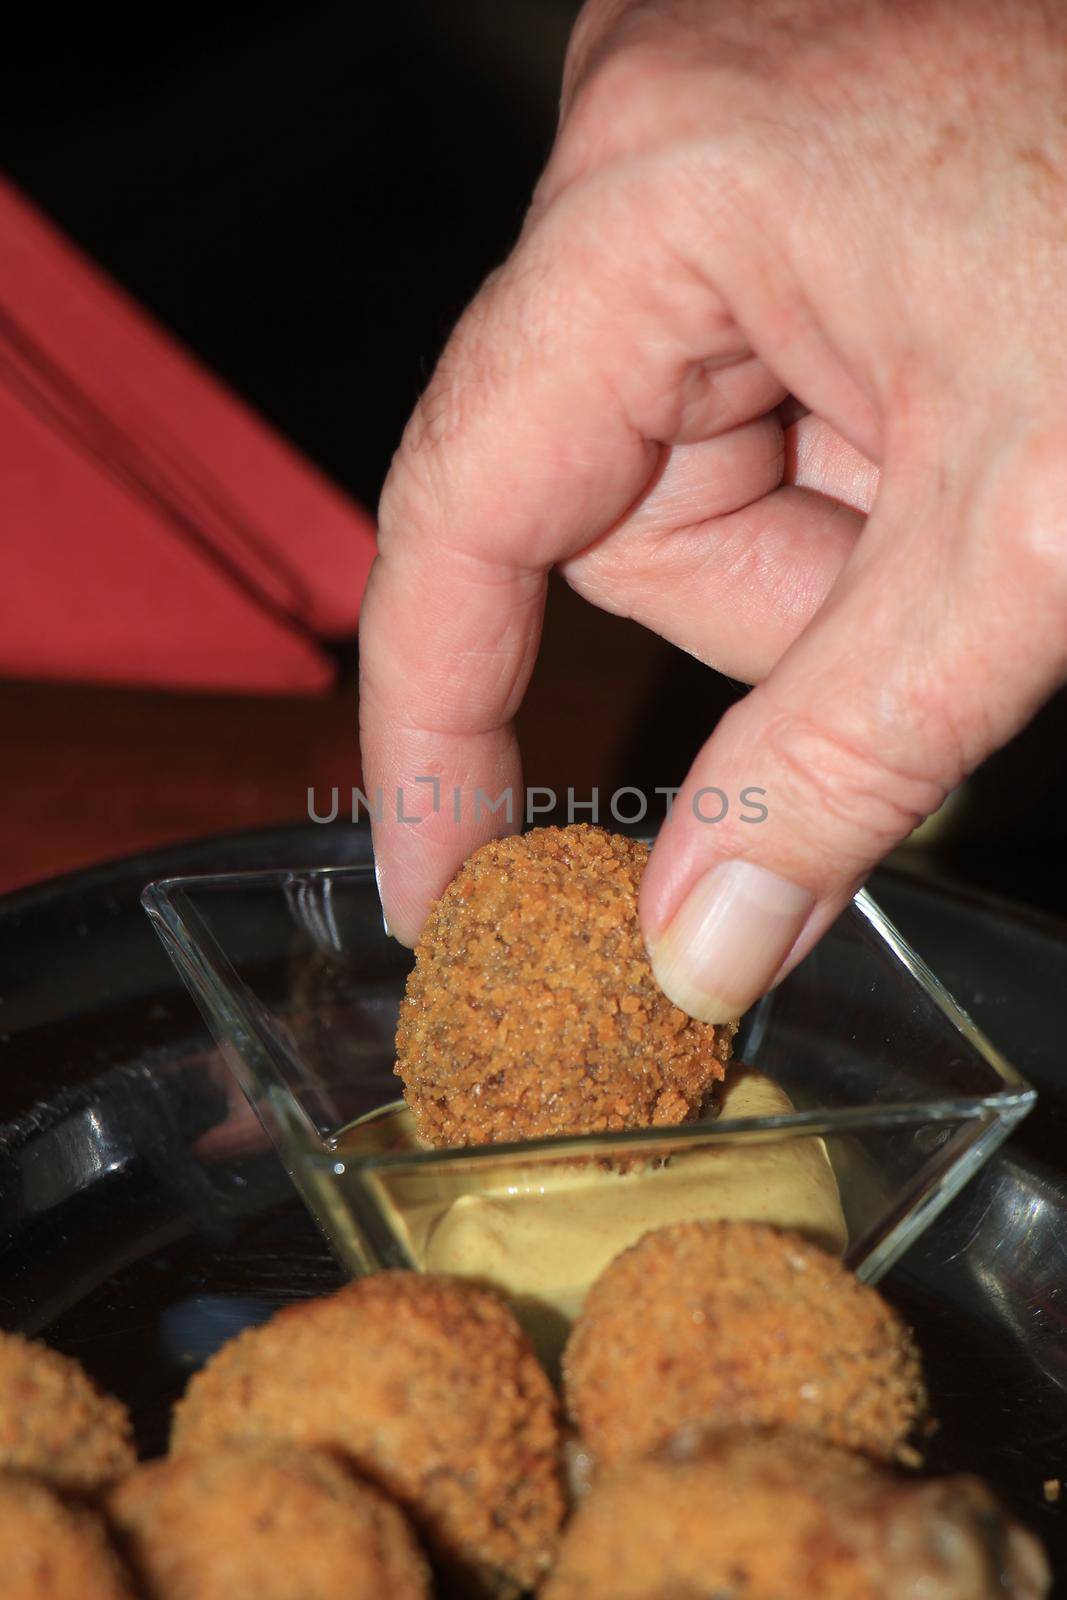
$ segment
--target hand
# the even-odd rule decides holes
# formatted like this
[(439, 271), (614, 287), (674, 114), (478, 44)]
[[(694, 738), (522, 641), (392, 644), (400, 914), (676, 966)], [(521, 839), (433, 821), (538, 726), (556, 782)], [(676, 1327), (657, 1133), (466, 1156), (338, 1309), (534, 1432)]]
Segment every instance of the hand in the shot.
[[(388, 810), (375, 835), (384, 905), (393, 932), (412, 943), (428, 907), (472, 847), (505, 828), (501, 813), (474, 818), (469, 797), (520, 784), (512, 722), (535, 658), (548, 569), (555, 566), (595, 604), (636, 618), (723, 672), (759, 685), (723, 718), (698, 756), (653, 852), (642, 889), (642, 924), (660, 983), (687, 1012), (714, 1021), (738, 1014), (810, 949), (881, 857), (1036, 709), (1067, 672), (1067, 460), (1060, 438), (1067, 394), (1067, 12), (1038, 0), (596, 0), (582, 13), (568, 58), (560, 133), (517, 247), (464, 314), (408, 427), (382, 497), (380, 546), (362, 621), (362, 738), (367, 782), (430, 806), (429, 774), (468, 797), (458, 826), (449, 805), (409, 827)], [(692, 800), (703, 785), (764, 788), (767, 819), (746, 826), (737, 808), (716, 827), (697, 820)], [(812, 411), (800, 438), (803, 471), (789, 474), (776, 407), (789, 392)]]

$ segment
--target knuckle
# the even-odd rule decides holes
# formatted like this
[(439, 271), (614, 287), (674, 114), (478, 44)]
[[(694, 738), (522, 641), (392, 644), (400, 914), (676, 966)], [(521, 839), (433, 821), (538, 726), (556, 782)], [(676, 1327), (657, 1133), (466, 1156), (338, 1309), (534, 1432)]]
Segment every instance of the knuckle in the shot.
[(632, 0), (585, 0), (569, 36), (563, 67), (561, 105), (565, 115), (573, 98), (622, 13), (628, 8)]
[(672, 86), (676, 78), (661, 28), (641, 27), (643, 6), (616, 7), (626, 22), (581, 43), (567, 68), (560, 130), (544, 187), (551, 192), (564, 188), (569, 182), (637, 149), (647, 151), (670, 138)]
[(531, 352), (540, 352), (551, 342), (554, 313), (552, 282), (555, 276), (551, 243), (535, 232), (486, 281), (462, 314), (406, 427), (400, 454), (405, 461), (424, 455), (442, 455), (481, 423), (491, 423), (502, 395), (521, 371)]
[(624, 117), (635, 106), (645, 101), (656, 75), (654, 69), (658, 64), (656, 46), (635, 34), (602, 40), (596, 48), (587, 51), (578, 68), (571, 77), (568, 121), (581, 124), (591, 120), (598, 123)]
[(562, 102), (564, 113), (568, 115), (591, 82), (624, 51), (635, 22), (648, 7), (647, 0), (587, 0), (572, 31), (564, 62)]
[(812, 844), (824, 839), (836, 857), (854, 852), (860, 865), (886, 852), (909, 834), (944, 798), (946, 789), (917, 770), (895, 763), (877, 748), (869, 748), (828, 723), (793, 711), (775, 715), (766, 726), (763, 743), (776, 774), (781, 774), (794, 828)]
[(495, 274), (485, 284), (464, 312), (439, 359), (429, 382), (417, 402), (405, 433), (402, 449), (413, 455), (445, 447), (462, 432), (469, 419), (474, 401), (495, 378), (497, 367), (493, 341), (488, 330), (497, 278)]
[(505, 378), (500, 340), (492, 338), (489, 328), (494, 282), (490, 280), (463, 314), (411, 414), (385, 480), (379, 499), (379, 547), (385, 549), (395, 529), (425, 523), (448, 497), (452, 479), (461, 468), (464, 456), (463, 445), (482, 418), (491, 415), (493, 401)]
[(418, 398), (405, 432), (403, 447), (412, 458), (444, 448), (463, 431), (464, 418), (468, 412), (471, 392), (477, 382), (472, 363), (456, 350), (450, 347), (441, 357), (428, 384)]
[(443, 528), (447, 501), (447, 460), (426, 433), (427, 423), (417, 407), (408, 424), (400, 445), (394, 456), (379, 497), (377, 540), (379, 555), (387, 557), (401, 549), (439, 539)]

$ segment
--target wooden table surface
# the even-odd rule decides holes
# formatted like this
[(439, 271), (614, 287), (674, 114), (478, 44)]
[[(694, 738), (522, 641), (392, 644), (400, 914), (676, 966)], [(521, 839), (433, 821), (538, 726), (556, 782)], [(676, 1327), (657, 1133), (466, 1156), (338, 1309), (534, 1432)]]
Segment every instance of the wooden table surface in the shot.
[[(355, 671), (330, 696), (318, 699), (170, 694), (85, 685), (0, 682), (0, 891), (137, 851), (230, 831), (302, 820), (307, 815), (307, 790), (312, 784), (325, 797), (334, 783), (345, 793), (360, 782)], [(528, 782), (581, 791), (610, 780), (663, 663), (665, 647), (635, 625), (597, 613), (560, 584), (554, 584), (541, 658), (521, 720)]]

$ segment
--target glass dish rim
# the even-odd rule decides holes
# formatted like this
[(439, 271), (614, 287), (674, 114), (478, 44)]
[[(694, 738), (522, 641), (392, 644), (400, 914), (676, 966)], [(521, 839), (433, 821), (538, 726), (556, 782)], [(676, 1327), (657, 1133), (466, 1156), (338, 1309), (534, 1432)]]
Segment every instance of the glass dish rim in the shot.
[[(529, 1140), (347, 1156), (320, 1133), (294, 1094), (287, 1095), (286, 1116), (311, 1163), (336, 1171), (412, 1167), (528, 1154), (533, 1161), (544, 1155), (593, 1155), (599, 1145), (611, 1150), (694, 1140), (698, 1143), (721, 1142), (725, 1133), (747, 1139), (766, 1133), (779, 1137), (826, 1136), (861, 1128), (883, 1128), (915, 1122), (981, 1122), (995, 1117), (1009, 1132), (1036, 1102), (1036, 1091), (977, 1026), (866, 891), (861, 888), (848, 909), (860, 915), (951, 1024), (996, 1073), (1004, 1087), (988, 1093), (782, 1113), (773, 1116), (704, 1120), (663, 1127), (632, 1129), (606, 1133), (558, 1134)], [(168, 949), (177, 944), (184, 961), (198, 970), (210, 989), (227, 1000), (230, 1009), (246, 1010), (239, 1000), (244, 984), (207, 927), (192, 928), (174, 897), (194, 890), (280, 887), (305, 878), (374, 882), (373, 864), (349, 864), (177, 876), (152, 881), (142, 890), (142, 904)], [(252, 1034), (258, 1026), (253, 1017), (243, 1017)]]
[[(141, 896), (147, 914), (223, 1049), (224, 1058), (264, 1124), (295, 1185), (328, 1238), (339, 1248), (332, 1200), (323, 1198), (345, 1176), (365, 1186), (392, 1170), (432, 1172), (462, 1161), (480, 1165), (523, 1154), (534, 1167), (539, 1161), (616, 1153), (621, 1149), (727, 1144), (735, 1140), (830, 1136), (916, 1124), (956, 1123), (956, 1134), (946, 1144), (947, 1165), (932, 1166), (921, 1191), (887, 1213), (883, 1229), (860, 1237), (854, 1268), (861, 1281), (876, 1282), (958, 1194), (1033, 1107), (1038, 1094), (981, 1031), (864, 889), (847, 910), (865, 921), (890, 955), (997, 1076), (1002, 1088), (991, 1093), (802, 1111), (761, 1118), (727, 1119), (610, 1133), (560, 1135), (520, 1142), (347, 1156), (322, 1132), (278, 1069), (277, 1050), (302, 1067), (285, 1040), (270, 1038), (248, 1002), (256, 999), (194, 906), (182, 907), (178, 897), (199, 888), (278, 889), (308, 879), (374, 881), (372, 863), (173, 876), (148, 883)], [(259, 1077), (235, 1043), (235, 1036), (248, 1039), (270, 1068)], [(364, 1241), (356, 1252), (357, 1271), (372, 1271), (383, 1265), (378, 1251)]]

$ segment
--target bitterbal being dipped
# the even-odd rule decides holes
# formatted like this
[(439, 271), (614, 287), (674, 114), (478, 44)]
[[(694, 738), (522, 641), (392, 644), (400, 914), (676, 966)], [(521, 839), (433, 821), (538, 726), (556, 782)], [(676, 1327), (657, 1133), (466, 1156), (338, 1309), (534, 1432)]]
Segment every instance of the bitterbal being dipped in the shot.
[(421, 1140), (432, 1145), (460, 1145), (679, 1124), (700, 1115), (730, 1056), (734, 1025), (711, 1025), (692, 1019), (666, 999), (653, 975), (638, 922), (637, 897), (649, 849), (644, 844), (585, 824), (546, 828), (491, 842), (471, 856), (432, 910), (418, 946), (397, 1026), (397, 1065)]

